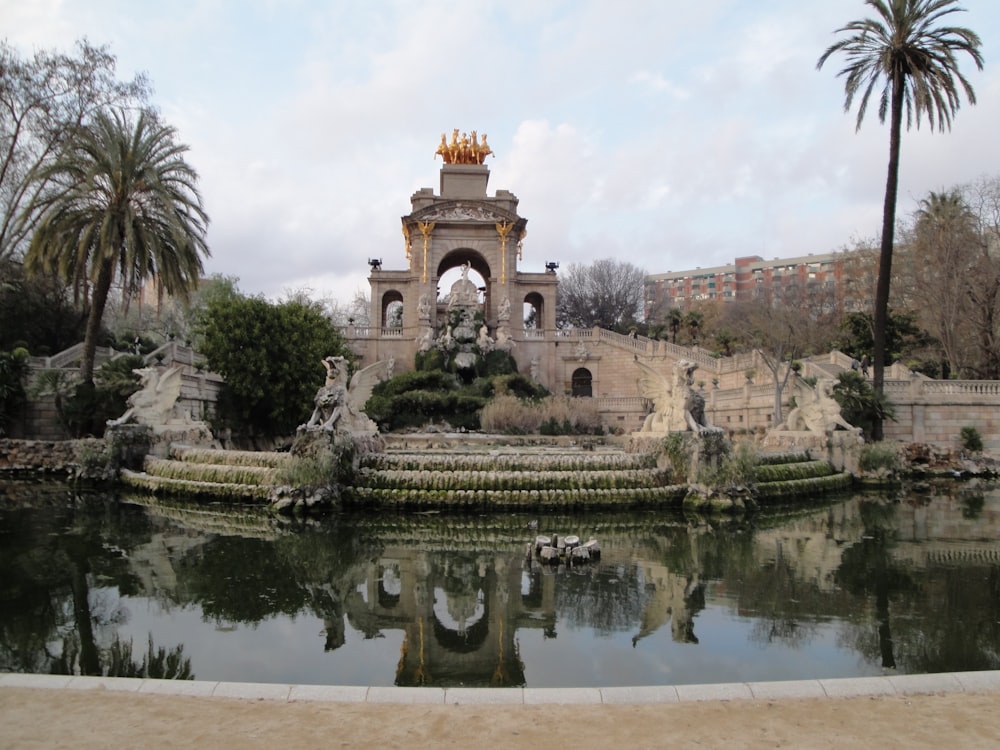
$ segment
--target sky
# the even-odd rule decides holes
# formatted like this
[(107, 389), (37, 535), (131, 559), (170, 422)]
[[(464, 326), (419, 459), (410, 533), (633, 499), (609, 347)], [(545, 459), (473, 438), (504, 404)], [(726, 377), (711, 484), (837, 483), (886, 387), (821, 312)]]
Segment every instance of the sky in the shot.
[[(441, 162), (433, 157), (442, 132), (486, 132), (491, 146), (489, 194), (508, 189), (519, 198), (519, 214), (528, 220), (521, 271), (544, 271), (546, 261), (585, 264), (604, 258), (624, 259), (651, 274), (727, 264), (744, 255), (783, 258), (838, 251), (879, 233), (888, 154), (888, 126), (879, 124), (874, 104), (856, 133), (856, 110), (845, 114), (841, 57), (816, 70), (817, 60), (846, 22), (872, 14), (859, 0), (386, 0), (0, 0), (0, 33), (25, 56), (40, 48), (70, 51), (78, 38), (110, 46), (123, 80), (145, 71), (154, 86), (153, 102), (186, 145), (209, 218), (207, 273), (238, 277), (241, 291), (279, 299), (294, 291), (347, 304), (357, 291), (368, 292), (368, 258), (381, 258), (384, 270), (407, 268), (399, 218), (410, 213), (410, 195), (426, 186), (438, 192)], [(964, 98), (949, 133), (932, 132), (926, 125), (903, 134), (898, 213), (909, 216), (926, 193), (1000, 174), (1000, 2), (964, 0), (950, 23), (971, 28), (982, 37), (983, 72), (965, 55), (959, 61), (979, 100), (973, 107)]]

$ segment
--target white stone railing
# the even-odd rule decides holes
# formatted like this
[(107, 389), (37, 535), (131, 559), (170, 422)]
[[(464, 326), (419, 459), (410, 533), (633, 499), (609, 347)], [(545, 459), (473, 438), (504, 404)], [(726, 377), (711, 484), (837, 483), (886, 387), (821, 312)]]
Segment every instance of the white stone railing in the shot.
[(968, 395), (983, 396), (1000, 396), (1000, 381), (938, 380), (921, 380), (919, 384), (919, 392), (926, 394)]

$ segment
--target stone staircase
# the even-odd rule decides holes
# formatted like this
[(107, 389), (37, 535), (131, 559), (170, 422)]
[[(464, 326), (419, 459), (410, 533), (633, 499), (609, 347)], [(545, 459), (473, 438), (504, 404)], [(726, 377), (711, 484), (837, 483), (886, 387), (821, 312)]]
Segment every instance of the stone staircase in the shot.
[(767, 454), (760, 456), (760, 463), (756, 468), (756, 497), (761, 506), (777, 504), (785, 497), (815, 497), (831, 492), (846, 490), (853, 484), (853, 476), (847, 472), (837, 472), (828, 460), (813, 460), (807, 451), (794, 453)]
[[(344, 507), (366, 509), (428, 510), (433, 509), (519, 510), (535, 509), (568, 510), (587, 508), (680, 508), (689, 489), (686, 484), (671, 484), (671, 470), (658, 468), (655, 455), (627, 452), (618, 444), (598, 438), (522, 436), (421, 434), (385, 436), (385, 450), (365, 455), (353, 484), (342, 488), (341, 501)], [(147, 455), (142, 471), (122, 470), (121, 479), (126, 486), (154, 494), (258, 504), (269, 504), (279, 468), (293, 458), (287, 453), (202, 449), (174, 445), (167, 460)], [(835, 471), (828, 461), (812, 460), (806, 452), (763, 455), (756, 471), (756, 495), (760, 505), (781, 504), (781, 498), (818, 496), (851, 487), (852, 475)]]
[(471, 508), (490, 510), (511, 510), (544, 507), (551, 509), (593, 507), (659, 507), (679, 504), (687, 487), (669, 485), (670, 471), (657, 468), (655, 456), (626, 452), (620, 447), (591, 438), (557, 438), (465, 435), (441, 436), (387, 436), (386, 451), (365, 456), (355, 485), (345, 488), (342, 498), (347, 507), (391, 507), (400, 509)]
[(167, 459), (146, 456), (142, 471), (121, 470), (121, 481), (127, 486), (160, 494), (239, 502), (267, 502), (278, 469), (292, 457), (286, 453), (205, 449), (174, 445)]

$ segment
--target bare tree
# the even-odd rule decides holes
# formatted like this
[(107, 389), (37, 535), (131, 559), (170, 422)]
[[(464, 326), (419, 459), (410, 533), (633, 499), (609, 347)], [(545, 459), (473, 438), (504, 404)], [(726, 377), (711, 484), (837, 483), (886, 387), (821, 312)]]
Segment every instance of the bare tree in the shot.
[(76, 43), (75, 55), (42, 50), (25, 60), (5, 41), (0, 42), (0, 259), (22, 255), (27, 242), (37, 223), (38, 213), (25, 210), (50, 188), (50, 181), (36, 179), (43, 167), (49, 164), (74, 132), (97, 112), (109, 108), (150, 108), (146, 103), (152, 90), (145, 74), (136, 75), (131, 81), (123, 82), (116, 79), (116, 59), (105, 46), (95, 47), (83, 38)]
[(975, 330), (980, 352), (978, 375), (986, 379), (1000, 379), (1000, 177), (984, 177), (962, 188), (962, 195), (974, 222), (977, 241), (975, 258), (968, 276), (968, 291), (970, 306), (970, 322)]
[(777, 289), (764, 288), (756, 299), (727, 304), (727, 328), (737, 336), (745, 348), (756, 350), (770, 373), (774, 383), (773, 425), (783, 421), (782, 406), (782, 395), (790, 375), (793, 362), (805, 356), (829, 350), (839, 317), (834, 310), (832, 290), (813, 287), (807, 284), (790, 284), (786, 282), (781, 285), (779, 298)]
[(641, 319), (644, 305), (644, 286), (647, 272), (629, 263), (610, 259), (597, 260), (590, 265), (570, 264), (559, 280), (556, 309), (557, 325), (561, 327), (587, 327), (600, 326), (611, 329), (623, 329)]
[(362, 327), (370, 326), (370, 301), (368, 295), (361, 289), (356, 289), (350, 301), (346, 303), (331, 298), (323, 301), (329, 317), (334, 324), (342, 327), (351, 324)]

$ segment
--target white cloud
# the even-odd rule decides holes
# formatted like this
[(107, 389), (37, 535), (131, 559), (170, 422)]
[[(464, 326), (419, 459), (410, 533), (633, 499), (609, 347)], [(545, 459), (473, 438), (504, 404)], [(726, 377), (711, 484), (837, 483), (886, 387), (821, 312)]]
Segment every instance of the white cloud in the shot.
[[(112, 45), (122, 78), (146, 69), (156, 87), (155, 101), (188, 145), (210, 217), (211, 271), (240, 276), (242, 289), (274, 296), (301, 287), (350, 299), (368, 275), (367, 258), (382, 257), (386, 268), (406, 267), (398, 223), (415, 189), (439, 185), (433, 153), (442, 130), (485, 130), (494, 149), (489, 190), (512, 190), (529, 222), (523, 267), (541, 271), (546, 260), (585, 262), (604, 257), (625, 257), (652, 272), (725, 263), (740, 255), (791, 256), (836, 249), (878, 230), (889, 134), (872, 113), (859, 134), (854, 131), (854, 113), (842, 113), (843, 84), (836, 59), (817, 72), (814, 65), (838, 26), (865, 13), (858, 0), (832, 0), (804, 5), (798, 0), (704, 0), (698, 3), (603, 2), (539, 3), (529, 0), (332, 3), (315, 0), (230, 2), (218, 0), (157, 5), (120, 0), (0, 0), (7, 39), (24, 51), (37, 46), (69, 48), (77, 35)], [(963, 105), (951, 135), (914, 131), (904, 134), (899, 210), (906, 213), (926, 191), (1000, 172), (1000, 154), (992, 146), (1000, 113), (1000, 75), (991, 67), (981, 74), (962, 61), (980, 96), (978, 106)], [(980, 31), (987, 62), (1000, 58), (1000, 8), (990, 0), (968, 0), (961, 22)]]

